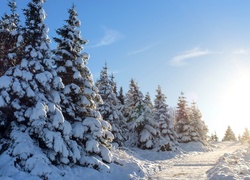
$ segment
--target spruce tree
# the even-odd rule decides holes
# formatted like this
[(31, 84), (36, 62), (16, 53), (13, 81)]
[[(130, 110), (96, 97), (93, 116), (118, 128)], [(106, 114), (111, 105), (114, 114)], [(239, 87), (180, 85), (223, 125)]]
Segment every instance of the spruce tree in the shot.
[(177, 106), (177, 109), (175, 123), (175, 129), (178, 135), (178, 141), (183, 143), (193, 141), (194, 139), (194, 141), (198, 140), (198, 134), (196, 133), (192, 134), (192, 132), (195, 132), (195, 130), (192, 124), (190, 117), (190, 111), (188, 107), (186, 99), (183, 92), (181, 92), (181, 96), (179, 98)]
[(217, 142), (218, 142), (218, 137), (216, 132), (213, 132), (215, 133), (211, 135), (211, 140)]
[(241, 141), (246, 142), (250, 144), (250, 133), (248, 129), (249, 128), (245, 128), (243, 133), (241, 137)]
[(229, 125), (222, 140), (223, 141), (236, 141), (236, 137), (233, 131)]
[(197, 138), (196, 141), (199, 141), (205, 144), (206, 144), (207, 140), (208, 127), (207, 127), (205, 123), (202, 119), (202, 116), (200, 111), (197, 106), (195, 102), (193, 102), (191, 108), (190, 116), (191, 122), (191, 123), (193, 126), (195, 130), (196, 131), (193, 133), (197, 133), (198, 140)]
[(130, 132), (128, 136), (128, 141), (127, 141), (129, 146), (136, 146), (143, 149), (150, 149), (154, 147), (154, 143), (155, 139), (157, 136), (156, 124), (153, 120), (151, 108), (145, 103), (143, 94), (142, 93), (139, 89), (138, 85), (135, 83), (133, 79), (132, 79), (130, 83), (130, 88), (126, 95), (126, 98), (124, 110), (125, 117), (127, 118), (127, 122)]
[(122, 113), (121, 114), (121, 109), (119, 101), (114, 91), (114, 84), (116, 84), (114, 81), (114, 76), (109, 77), (112, 79), (109, 79), (108, 72), (108, 68), (106, 63), (105, 65), (100, 73), (100, 78), (97, 82), (96, 84), (99, 90), (99, 94), (101, 95), (103, 102), (104, 103), (98, 104), (98, 108), (104, 120), (106, 120), (111, 124), (112, 128), (112, 132), (114, 136), (114, 138), (113, 142), (115, 142), (120, 145), (124, 145), (123, 144), (125, 140), (125, 129), (126, 131), (125, 124), (125, 119)]
[(64, 116), (69, 121), (72, 126), (72, 134), (73, 138), (81, 148), (81, 157), (79, 164), (86, 166), (90, 166), (98, 168), (101, 163), (98, 161), (111, 162), (111, 158), (109, 149), (113, 136), (110, 131), (111, 127), (109, 123), (103, 120), (97, 108), (97, 104), (102, 101), (97, 88), (94, 84), (92, 75), (90, 71), (86, 66), (89, 55), (81, 50), (83, 50), (83, 45), (89, 42), (81, 37), (81, 33), (78, 29), (81, 24), (74, 4), (68, 11), (69, 17), (64, 25), (56, 31), (59, 36), (54, 38), (57, 44), (57, 48), (53, 52), (55, 55), (55, 59), (57, 66), (56, 70), (58, 74), (62, 79), (65, 86), (61, 104)]
[(159, 140), (158, 145), (160, 150), (164, 151), (167, 150), (167, 151), (176, 149), (176, 146), (178, 146), (177, 137), (177, 135), (175, 131), (174, 132), (174, 127), (173, 122), (170, 118), (170, 116), (168, 110), (168, 106), (166, 103), (166, 97), (163, 93), (160, 86), (159, 85), (156, 91), (156, 96), (154, 102), (154, 112), (153, 110), (154, 121), (157, 122), (159, 134)]

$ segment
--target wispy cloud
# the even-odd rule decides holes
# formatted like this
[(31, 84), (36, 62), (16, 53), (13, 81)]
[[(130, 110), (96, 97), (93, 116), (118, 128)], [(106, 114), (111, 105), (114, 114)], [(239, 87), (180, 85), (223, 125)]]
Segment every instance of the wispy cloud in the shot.
[(198, 47), (193, 49), (192, 49), (184, 52), (180, 54), (173, 57), (170, 62), (172, 64), (170, 65), (177, 66), (182, 66), (187, 64), (186, 60), (187, 61), (189, 59), (195, 58), (211, 54), (216, 53), (212, 51), (207, 49), (202, 49)]
[(102, 27), (104, 31), (104, 36), (95, 44), (90, 47), (95, 47), (106, 46), (114, 43), (123, 37), (123, 35), (119, 32), (115, 30), (107, 28), (108, 27)]
[(128, 52), (128, 56), (129, 56), (141, 53), (146, 51), (158, 45), (160, 43), (156, 43), (149, 45), (142, 48), (138, 49), (134, 51)]
[(236, 49), (232, 51), (233, 54), (244, 55), (249, 54), (249, 50), (245, 49)]

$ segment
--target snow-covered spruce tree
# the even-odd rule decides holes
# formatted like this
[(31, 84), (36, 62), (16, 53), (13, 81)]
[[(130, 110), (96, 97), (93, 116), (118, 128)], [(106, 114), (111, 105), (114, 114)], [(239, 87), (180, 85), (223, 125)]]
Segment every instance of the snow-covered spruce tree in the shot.
[(202, 142), (204, 144), (208, 143), (207, 142), (207, 138), (208, 128), (205, 123), (202, 119), (202, 115), (195, 102), (193, 102), (191, 108), (190, 117), (192, 126), (194, 127), (196, 132), (198, 133), (198, 137), (199, 137), (198, 141)]
[(59, 36), (54, 39), (58, 45), (54, 52), (57, 65), (56, 71), (62, 79), (65, 86), (63, 92), (64, 96), (61, 103), (64, 116), (72, 124), (72, 134), (73, 138), (81, 149), (81, 159), (79, 160), (79, 164), (85, 166), (90, 166), (98, 169), (102, 161), (107, 162), (111, 162), (111, 157), (109, 149), (113, 136), (110, 131), (111, 127), (109, 123), (103, 120), (96, 106), (101, 100), (98, 90), (94, 84), (91, 72), (89, 70), (86, 65), (89, 57), (88, 53), (82, 52), (83, 45), (87, 43), (87, 40), (82, 39), (81, 33), (78, 29), (80, 26), (80, 21), (78, 18), (78, 14), (74, 5), (68, 10), (69, 16), (65, 25), (56, 31)]
[(150, 149), (154, 147), (155, 142), (154, 142), (157, 137), (157, 129), (156, 131), (157, 124), (153, 121), (152, 112), (149, 106), (145, 103), (143, 94), (142, 93), (139, 89), (138, 85), (135, 83), (133, 79), (132, 79), (130, 83), (130, 88), (126, 95), (124, 110), (125, 117), (127, 118), (127, 124), (129, 131), (128, 137), (127, 146), (130, 146), (135, 147), (136, 146), (143, 149)]
[(250, 133), (248, 129), (249, 128), (245, 128), (240, 140), (243, 142), (246, 142), (250, 144)]
[(104, 120), (106, 120), (111, 124), (112, 128), (112, 132), (114, 136), (114, 138), (113, 142), (114, 142), (120, 145), (123, 145), (125, 140), (125, 134), (126, 130), (125, 123), (125, 119), (122, 113), (121, 112), (121, 107), (119, 101), (116, 96), (116, 95), (113, 90), (114, 90), (114, 84), (115, 84), (114, 80), (114, 76), (110, 76), (113, 78), (109, 79), (108, 72), (108, 68), (106, 63), (100, 73), (100, 78), (97, 82), (96, 85), (99, 90), (99, 94), (101, 95), (103, 102), (104, 103), (98, 104), (98, 108)]
[(46, 179), (51, 172), (50, 164), (67, 164), (75, 161), (79, 153), (76, 149), (76, 144), (69, 139), (71, 128), (69, 123), (65, 121), (59, 106), (60, 100), (59, 90), (64, 87), (62, 82), (52, 67), (53, 65), (49, 46), (48, 29), (44, 23), (46, 16), (43, 6), (44, 0), (32, 0), (23, 11), (26, 19), (24, 33), (25, 39), (25, 45), (22, 50), (23, 58), (21, 63), (10, 69), (0, 79), (0, 109), (7, 117), (8, 123), (8, 127), (4, 133), (6, 138), (11, 139), (11, 143), (7, 152), (12, 156), (14, 165), (21, 170), (27, 171), (32, 175), (37, 175)]
[(166, 103), (166, 97), (163, 93), (160, 86), (159, 85), (156, 91), (156, 96), (154, 101), (154, 105), (153, 116), (156, 123), (157, 121), (158, 126), (159, 136), (160, 138), (158, 143), (157, 141), (158, 148), (163, 151), (167, 151), (174, 150), (176, 149), (178, 145), (177, 136), (176, 132), (175, 132), (173, 123), (174, 123), (170, 118), (170, 116), (168, 110), (168, 106)]
[(236, 137), (233, 131), (229, 125), (222, 140), (223, 141), (236, 141)]
[(17, 7), (16, 4), (15, 0), (7, 2), (10, 9), (10, 14), (5, 13), (3, 17), (1, 18), (0, 23), (0, 40), (1, 38), (0, 45), (0, 65), (1, 63), (0, 70), (0, 76), (4, 74), (9, 68), (14, 66), (19, 63), (20, 63), (21, 59), (20, 54), (21, 56), (20, 49), (20, 42), (17, 40), (22, 41), (22, 36), (18, 36), (21, 34), (21, 28), (19, 24), (19, 16), (16, 12)]
[(180, 97), (179, 98), (177, 106), (177, 109), (175, 123), (175, 129), (177, 133), (179, 142), (184, 143), (194, 141), (199, 141), (199, 135), (196, 130), (193, 123), (190, 115), (191, 111), (187, 104), (186, 98), (184, 97), (184, 93), (182, 92)]
[(211, 134), (211, 138), (210, 136), (211, 141), (218, 142), (218, 137), (216, 132), (213, 133), (215, 134)]

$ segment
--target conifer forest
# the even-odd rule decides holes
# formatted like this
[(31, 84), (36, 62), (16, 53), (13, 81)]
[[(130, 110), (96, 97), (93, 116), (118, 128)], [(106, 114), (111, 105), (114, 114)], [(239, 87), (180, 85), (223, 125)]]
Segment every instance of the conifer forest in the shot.
[[(20, 21), (20, 16), (17, 12), (18, 4), (14, 1), (8, 1), (9, 13), (2, 14), (0, 22), (0, 134), (0, 156), (6, 156), (14, 167), (22, 172), (28, 173), (43, 179), (53, 179), (52, 172), (54, 168), (79, 166), (101, 171), (111, 164), (115, 162), (112, 148), (129, 149), (137, 148), (143, 151), (168, 152), (177, 152), (180, 148), (180, 144), (198, 142), (207, 147), (210, 141), (219, 141), (216, 132), (210, 136), (208, 135), (209, 129), (202, 117), (202, 113), (195, 102), (188, 102), (183, 91), (181, 92), (175, 107), (170, 107), (167, 100), (167, 96), (161, 86), (155, 87), (155, 96), (151, 97), (140, 90), (140, 83), (132, 78), (125, 93), (123, 87), (117, 87), (115, 75), (109, 72), (108, 64), (104, 63), (99, 76), (95, 82), (88, 64), (90, 55), (84, 51), (84, 46), (89, 42), (81, 34), (80, 28), (81, 23), (78, 17), (77, 7), (73, 4), (68, 10), (68, 17), (56, 31), (57, 37), (48, 37), (48, 28), (45, 23), (46, 13), (43, 7), (45, 0), (31, 0), (23, 11), (24, 21)], [(242, 136), (236, 137), (229, 125), (222, 141), (231, 141), (242, 140), (249, 141), (249, 132), (247, 128)], [(56, 48), (50, 48), (50, 41), (55, 41)]]

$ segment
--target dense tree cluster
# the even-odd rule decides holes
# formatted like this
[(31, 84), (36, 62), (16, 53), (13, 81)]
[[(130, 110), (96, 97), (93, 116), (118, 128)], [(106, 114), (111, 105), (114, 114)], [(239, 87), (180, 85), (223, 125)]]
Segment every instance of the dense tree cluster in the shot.
[(56, 30), (58, 36), (53, 38), (57, 45), (56, 49), (51, 49), (49, 45), (48, 29), (44, 22), (46, 14), (43, 8), (44, 0), (31, 0), (24, 11), (25, 21), (23, 25), (19, 21), (19, 16), (16, 12), (16, 6), (15, 1), (9, 1), (10, 14), (5, 14), (0, 21), (0, 61), (1, 65), (0, 74), (0, 154), (5, 153), (12, 159), (13, 166), (47, 180), (51, 175), (53, 166), (62, 165), (72, 166), (76, 165), (102, 169), (108, 163), (112, 162), (112, 155), (110, 149), (114, 142), (117, 146), (134, 147), (166, 151), (174, 150), (178, 148), (179, 143), (195, 141), (206, 143), (208, 129), (201, 117), (201, 113), (194, 102), (189, 108), (183, 92), (180, 96), (176, 111), (168, 107), (165, 96), (160, 86), (156, 90), (155, 98), (153, 103), (149, 94), (143, 95), (138, 84), (132, 79), (130, 83), (128, 92), (124, 93), (122, 86), (118, 93), (114, 75), (109, 75), (107, 64), (101, 70), (99, 80), (94, 84), (92, 74), (86, 65), (89, 58), (88, 54), (83, 51), (83, 46), (89, 42), (82, 38), (80, 30), (80, 21), (74, 4), (68, 11), (69, 16), (62, 27)]
[[(1, 130), (0, 135), (1, 140), (0, 147), (0, 152), (6, 151), (13, 160), (14, 165), (21, 170), (36, 174), (43, 178), (50, 176), (52, 165), (73, 165), (73, 164), (101, 169), (103, 164), (111, 162), (111, 156), (110, 152), (111, 142), (115, 136), (110, 132), (111, 128), (111, 124), (102, 119), (101, 115), (97, 108), (97, 104), (102, 100), (93, 81), (92, 75), (86, 66), (86, 62), (89, 57), (87, 53), (82, 52), (83, 46), (87, 41), (82, 39), (79, 29), (80, 22), (77, 18), (77, 13), (74, 6), (69, 10), (69, 18), (64, 26), (57, 30), (58, 36), (55, 40), (58, 44), (57, 48), (52, 52), (49, 46), (48, 29), (44, 23), (46, 16), (43, 6), (44, 0), (32, 0), (24, 11), (25, 19), (25, 23), (13, 46), (17, 46), (20, 51), (20, 63), (12, 63), (16, 57), (12, 50), (16, 47), (4, 49), (4, 54), (7, 54), (8, 59), (1, 55), (1, 57), (7, 65), (8, 69), (3, 69), (0, 78), (0, 126)], [(11, 20), (7, 21), (6, 18), (12, 18), (12, 16), (5, 16), (1, 22), (14, 24)], [(2, 29), (3, 32), (8, 32), (13, 29)], [(9, 36), (5, 36), (3, 41), (8, 41)], [(42, 166), (45, 168), (39, 169), (35, 168)]]
[(191, 107), (189, 107), (183, 93), (181, 93), (175, 114), (169, 111), (175, 111), (167, 106), (166, 101), (166, 97), (163, 93), (160, 86), (156, 90), (156, 95), (153, 104), (149, 92), (144, 96), (140, 89), (138, 84), (132, 79), (130, 82), (129, 89), (125, 96), (123, 94), (123, 88), (120, 88), (119, 94), (114, 92), (114, 77), (108, 75), (108, 68), (106, 63), (100, 74), (100, 78), (96, 83), (103, 100), (103, 104), (99, 104), (100, 111), (105, 120), (106, 120), (112, 124), (113, 132), (115, 138), (120, 140), (115, 142), (122, 144), (128, 147), (138, 147), (143, 149), (172, 150), (177, 148), (179, 142), (184, 143), (193, 141), (205, 143), (206, 145), (208, 129), (203, 120), (200, 112), (195, 103), (193, 103)]
[(179, 98), (177, 106), (176, 118), (175, 125), (175, 129), (179, 137), (179, 142), (202, 141), (201, 142), (205, 143), (207, 139), (208, 128), (207, 127), (202, 119), (201, 111), (197, 108), (196, 103), (193, 102), (191, 107), (188, 107), (186, 99), (183, 92), (182, 92), (180, 97)]
[[(232, 129), (231, 126), (228, 126), (226, 130), (223, 138), (222, 141), (238, 141), (244, 144), (250, 144), (250, 131), (247, 129), (249, 128), (245, 128), (242, 134), (239, 134), (237, 138), (236, 138), (235, 134)], [(218, 141), (218, 136), (217, 138), (216, 132), (213, 134), (212, 134), (210, 139), (213, 141)]]

